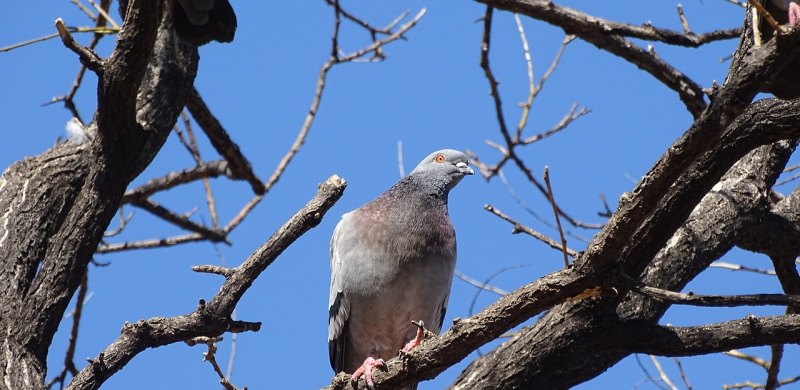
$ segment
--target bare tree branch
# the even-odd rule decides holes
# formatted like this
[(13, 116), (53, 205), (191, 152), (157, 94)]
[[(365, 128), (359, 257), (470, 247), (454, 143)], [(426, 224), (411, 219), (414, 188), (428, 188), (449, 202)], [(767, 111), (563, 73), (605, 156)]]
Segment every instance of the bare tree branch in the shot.
[(231, 315), (238, 301), (261, 273), (290, 245), (305, 232), (318, 225), (324, 215), (342, 195), (346, 185), (345, 181), (334, 175), (321, 184), (316, 195), (281, 227), (259, 248), (227, 278), (217, 294), (207, 303), (202, 300), (195, 311), (190, 314), (167, 318), (157, 317), (124, 325), (121, 336), (102, 352), (70, 382), (67, 390), (88, 389), (97, 389), (112, 375), (121, 369), (139, 353), (145, 349), (187, 340), (200, 336), (215, 337), (227, 331), (257, 331), (261, 323), (246, 323), (232, 320)]

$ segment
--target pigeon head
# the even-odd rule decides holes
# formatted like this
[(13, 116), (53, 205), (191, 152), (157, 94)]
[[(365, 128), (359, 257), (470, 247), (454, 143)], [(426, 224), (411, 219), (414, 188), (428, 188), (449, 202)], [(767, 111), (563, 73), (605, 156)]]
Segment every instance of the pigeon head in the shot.
[(422, 160), (408, 176), (423, 180), (424, 183), (431, 185), (432, 189), (437, 189), (439, 193), (447, 194), (464, 176), (474, 174), (473, 169), (469, 167), (469, 161), (466, 155), (462, 152), (450, 149), (444, 149), (432, 153)]

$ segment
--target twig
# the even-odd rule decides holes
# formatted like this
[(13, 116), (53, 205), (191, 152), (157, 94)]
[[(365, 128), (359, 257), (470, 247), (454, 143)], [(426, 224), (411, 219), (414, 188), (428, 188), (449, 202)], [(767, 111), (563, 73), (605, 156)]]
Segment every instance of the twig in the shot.
[(179, 172), (175, 172), (159, 178), (155, 178), (140, 186), (134, 189), (129, 191), (123, 196), (122, 203), (129, 203), (136, 199), (142, 198), (146, 198), (157, 192), (173, 188), (180, 185), (189, 183), (202, 178), (209, 177), (216, 177), (223, 175), (232, 178), (227, 162), (223, 160), (219, 160), (201, 164), (195, 167)]
[(471, 285), (480, 289), (492, 292), (501, 296), (508, 294), (508, 291), (501, 289), (501, 288), (484, 283), (470, 277), (455, 269), (454, 275), (463, 281)]
[(255, 322), (234, 321), (230, 317), (237, 304), (258, 276), (288, 247), (306, 232), (319, 224), (326, 213), (342, 195), (346, 186), (345, 181), (334, 175), (320, 185), (316, 194), (303, 208), (299, 210), (237, 268), (234, 274), (227, 278), (215, 296), (207, 303), (201, 300), (195, 311), (190, 314), (167, 318), (159, 317), (127, 324), (123, 327), (121, 336), (111, 344), (90, 364), (76, 375), (70, 383), (70, 388), (79, 388), (88, 387), (90, 382), (94, 388), (99, 387), (112, 375), (121, 369), (138, 354), (148, 348), (187, 340), (200, 336), (215, 337), (227, 332), (258, 331), (262, 324)]
[(207, 347), (207, 352), (203, 353), (204, 361), (208, 361), (212, 366), (213, 369), (220, 379), (220, 384), (227, 390), (238, 390), (237, 387), (230, 383), (226, 377), (223, 374), (216, 360), (215, 354), (217, 350), (216, 343), (224, 339), (221, 337), (212, 337), (200, 336), (186, 341), (186, 345), (193, 346), (200, 344), (205, 344)]
[(695, 47), (712, 40), (737, 38), (741, 30), (714, 31), (709, 35), (683, 34), (668, 30), (655, 28), (651, 25), (635, 26), (592, 17), (576, 10), (560, 6), (551, 2), (507, 2), (495, 0), (479, 0), (489, 7), (495, 6), (513, 12), (522, 13), (560, 27), (567, 33), (571, 33), (592, 44), (632, 63), (649, 73), (666, 86), (675, 91), (690, 113), (697, 119), (706, 106), (702, 89), (699, 85), (671, 65), (625, 38), (629, 37)]
[(124, 214), (124, 205), (121, 205), (118, 211), (119, 220), (120, 222), (117, 228), (111, 231), (107, 231), (104, 233), (104, 237), (113, 237), (119, 235), (126, 227), (128, 222), (132, 219), (134, 215), (132, 211), (127, 217)]
[(112, 244), (102, 244), (97, 248), (96, 253), (101, 254), (128, 250), (149, 249), (167, 247), (191, 242), (202, 241), (206, 239), (204, 235), (197, 233), (192, 233), (183, 235), (164, 238), (149, 239), (145, 240), (127, 242)]
[(104, 65), (104, 60), (97, 55), (94, 51), (81, 45), (73, 39), (69, 31), (66, 27), (62, 19), (58, 18), (55, 22), (56, 27), (64, 45), (69, 49), (78, 55), (81, 62), (85, 66), (96, 73), (101, 73)]
[(536, 89), (534, 77), (534, 70), (527, 38), (519, 15), (515, 13), (514, 17), (520, 37), (523, 50), (523, 54), (527, 70), (529, 93), (526, 102), (521, 105), (522, 111), (513, 140), (514, 142), (518, 142), (520, 140), (522, 132), (526, 126), (529, 115), (536, 93)]
[(334, 29), (332, 41), (332, 54), (320, 69), (317, 81), (314, 97), (304, 122), (294, 142), (287, 153), (282, 158), (271, 176), (264, 185), (264, 194), (252, 198), (229, 223), (223, 230), (227, 233), (239, 225), (257, 204), (262, 200), (264, 196), (278, 181), (289, 164), (303, 145), (315, 118), (320, 105), (326, 83), (327, 74), (334, 65), (353, 61), (373, 52), (377, 52), (385, 45), (402, 38), (405, 33), (416, 25), (426, 12), (425, 8), (421, 9), (410, 21), (399, 27), (397, 31), (383, 39), (374, 41), (366, 47), (352, 53), (340, 56), (338, 42), (339, 26), (339, 17), (341, 10), (338, 6), (338, 2), (334, 1), (336, 5), (334, 14), (335, 18)]
[(87, 2), (95, 8), (102, 17), (106, 19), (110, 23), (112, 27), (118, 30), (120, 29), (120, 25), (107, 13), (106, 8), (109, 6), (106, 3), (106, 7), (99, 5), (93, 0), (87, 0)]
[(776, 186), (784, 185), (789, 183), (800, 178), (800, 174), (796, 174), (792, 176), (791, 177), (777, 182), (775, 185)]
[(227, 278), (231, 276), (235, 271), (235, 269), (227, 268), (222, 266), (210, 265), (198, 265), (191, 267), (193, 271), (201, 273), (208, 273), (217, 274), (223, 276)]
[(212, 242), (227, 242), (226, 232), (201, 225), (189, 220), (187, 216), (181, 216), (172, 212), (148, 198), (142, 199), (135, 199), (131, 201), (131, 204), (147, 211), (156, 216), (157, 216), (182, 228), (202, 235), (206, 239)]
[(673, 358), (679, 371), (682, 380), (687, 390), (692, 390), (692, 387), (688, 379), (684, 370), (681, 362), (679, 358), (675, 357)]
[(87, 15), (91, 20), (96, 21), (97, 21), (97, 16), (79, 0), (70, 0), (76, 7)]
[(556, 222), (561, 241), (561, 249), (563, 254), (564, 264), (565, 268), (569, 266), (569, 263), (567, 249), (567, 244), (561, 224), (558, 211), (549, 177), (549, 168), (545, 165), (544, 172), (544, 180), (546, 184), (548, 193), (548, 197), (551, 205), (553, 209), (554, 215)]
[(776, 275), (775, 270), (768, 270), (753, 268), (737, 264), (735, 264), (719, 261), (717, 261), (710, 264), (710, 267), (715, 268), (727, 269), (734, 271), (744, 271), (762, 274), (767, 275)]
[(774, 344), (770, 346), (771, 354), (771, 358), (767, 372), (767, 377), (765, 385), (763, 390), (775, 390), (779, 385), (778, 372), (779, 374), (782, 359), (784, 354), (784, 344)]
[[(201, 157), (199, 149), (188, 115), (183, 111), (181, 114), (186, 132), (189, 139), (189, 145), (188, 145), (195, 163), (199, 165), (203, 163), (203, 159)], [(212, 221), (212, 225), (214, 229), (219, 230), (219, 221), (215, 201), (208, 177), (203, 177), (201, 180), (203, 185), (210, 216)]]
[(635, 359), (640, 369), (645, 375), (647, 379), (644, 383), (648, 381), (660, 389), (665, 389), (665, 387), (662, 382), (653, 377), (651, 373), (647, 369), (641, 361), (639, 354), (634, 354)]
[(752, 0), (748, 0), (749, 4), (754, 7), (773, 29), (778, 35), (782, 30), (780, 24), (774, 18), (764, 7), (760, 2)]
[[(81, 65), (69, 91), (65, 96), (55, 97), (47, 104), (51, 104), (59, 101), (63, 101), (65, 107), (71, 112), (73, 116), (77, 118), (83, 122), (74, 101), (74, 98), (80, 87), (87, 68), (85, 65)], [(109, 29), (106, 27), (107, 19), (101, 15), (98, 17), (91, 17), (91, 19), (95, 21), (96, 31), (107, 30)], [(95, 32), (91, 41), (88, 46), (89, 50), (94, 50), (101, 40), (106, 34)], [(102, 0), (100, 6), (102, 8), (107, 10), (110, 5), (111, 0)], [(80, 7), (82, 7), (82, 3), (72, 0)], [(119, 31), (118, 27), (117, 29), (110, 29), (113, 31)]]
[(199, 93), (196, 88), (193, 88), (187, 99), (187, 108), (204, 132), (215, 149), (228, 162), (234, 178), (246, 180), (250, 184), (253, 191), (256, 195), (263, 195), (265, 191), (264, 185), (261, 180), (253, 171), (250, 163), (242, 153), (239, 147), (231, 138), (228, 133), (219, 121), (211, 112)]
[(655, 356), (649, 354), (649, 358), (659, 374), (661, 381), (666, 385), (672, 390), (678, 390), (677, 388), (667, 375), (660, 364)]
[(545, 83), (550, 77), (558, 66), (568, 44), (575, 40), (576, 36), (571, 34), (566, 34), (561, 43), (558, 50), (552, 60), (548, 68), (540, 79), (538, 84), (536, 85), (534, 93), (534, 99), (541, 91)]
[(761, 367), (765, 370), (769, 370), (769, 363), (766, 361), (758, 357), (746, 354), (738, 350), (732, 350), (723, 352), (723, 354), (739, 359), (747, 361), (755, 364)]
[[(50, 34), (17, 43), (3, 47), (0, 47), (0, 52), (7, 52), (18, 48), (52, 39), (60, 36), (60, 33), (56, 33)], [(67, 31), (71, 33), (90, 33), (110, 35), (118, 33), (118, 30), (111, 29), (103, 27), (104, 28), (94, 27), (66, 27)]]
[(686, 305), (708, 307), (725, 307), (778, 305), (780, 306), (800, 303), (800, 295), (770, 294), (756, 294), (725, 296), (711, 295), (698, 295), (691, 293), (687, 294), (675, 292), (654, 287), (648, 286), (622, 273), (619, 273), (622, 284), (633, 291), (651, 298), (677, 305)]
[(681, 4), (677, 4), (677, 10), (681, 25), (685, 34), (693, 34), (690, 29), (689, 24), (684, 12), (683, 8)]
[(58, 382), (62, 388), (66, 380), (66, 375), (69, 374), (75, 376), (78, 372), (74, 362), (74, 358), (79, 328), (82, 317), (82, 309), (85, 302), (86, 295), (88, 288), (88, 270), (83, 275), (79, 289), (76, 298), (72, 318), (72, 324), (67, 349), (64, 360), (64, 369), (46, 385), (47, 390), (51, 388)]
[[(487, 6), (483, 19), (484, 26), (481, 43), (480, 66), (483, 70), (490, 87), (490, 95), (494, 103), (496, 118), (505, 143), (505, 147), (490, 141), (486, 141), (488, 145), (498, 150), (502, 155), (500, 161), (490, 168), (484, 165), (478, 165), (482, 174), (487, 180), (497, 174), (508, 160), (513, 160), (518, 167), (533, 184), (539, 189), (542, 194), (547, 194), (545, 187), (538, 181), (515, 153), (514, 148), (520, 144), (519, 140), (511, 137), (505, 119), (498, 84), (490, 65), (491, 31), (493, 10), (492, 6)], [(574, 226), (599, 228), (603, 225), (595, 226), (581, 223), (572, 218), (558, 208), (559, 213)], [(558, 63), (561, 54), (557, 54), (554, 64)], [(562, 47), (567, 44), (563, 42)]]
[(401, 140), (398, 140), (397, 145), (397, 155), (398, 167), (399, 173), (401, 178), (405, 177), (405, 173), (403, 155), (403, 145)]
[(512, 234), (516, 234), (522, 232), (527, 234), (543, 242), (552, 248), (563, 252), (565, 248), (568, 255), (573, 257), (577, 255), (577, 252), (559, 244), (559, 243), (543, 234), (521, 224), (488, 203), (484, 208), (484, 209), (491, 213), (512, 224), (513, 226)]
[(520, 144), (527, 145), (539, 141), (552, 135), (564, 129), (574, 121), (583, 116), (591, 112), (590, 110), (585, 107), (578, 108), (577, 102), (573, 102), (571, 107), (558, 123), (546, 131), (532, 136), (520, 141)]

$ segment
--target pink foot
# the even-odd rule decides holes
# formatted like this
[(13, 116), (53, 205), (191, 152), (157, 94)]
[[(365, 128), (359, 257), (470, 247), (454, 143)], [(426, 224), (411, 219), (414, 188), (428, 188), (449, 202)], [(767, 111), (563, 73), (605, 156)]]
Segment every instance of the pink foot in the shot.
[(351, 379), (352, 384), (357, 388), (358, 381), (361, 376), (364, 376), (366, 383), (369, 388), (373, 390), (375, 389), (372, 377), (372, 370), (381, 367), (385, 367), (385, 363), (383, 359), (376, 359), (372, 357), (368, 357), (360, 367), (352, 374)]
[(424, 339), (424, 335), (425, 330), (423, 321), (415, 322), (411, 322), (418, 326), (417, 332), (415, 338), (411, 340), (405, 345), (401, 351), (402, 353), (406, 353), (410, 351), (420, 345)]
[(790, 27), (794, 29), (800, 27), (800, 6), (792, 0), (789, 4), (789, 9), (788, 13), (789, 19), (789, 23)]

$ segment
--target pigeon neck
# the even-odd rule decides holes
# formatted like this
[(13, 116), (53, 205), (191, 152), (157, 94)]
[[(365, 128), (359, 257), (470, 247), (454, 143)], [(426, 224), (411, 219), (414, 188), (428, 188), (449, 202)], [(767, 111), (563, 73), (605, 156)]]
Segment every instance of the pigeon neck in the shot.
[(442, 201), (446, 205), (447, 203), (449, 192), (453, 185), (450, 185), (449, 181), (444, 178), (433, 175), (417, 174), (412, 174), (405, 177), (398, 183), (398, 187), (401, 187), (406, 193), (416, 193), (438, 199)]

